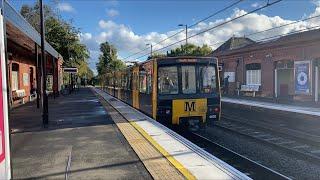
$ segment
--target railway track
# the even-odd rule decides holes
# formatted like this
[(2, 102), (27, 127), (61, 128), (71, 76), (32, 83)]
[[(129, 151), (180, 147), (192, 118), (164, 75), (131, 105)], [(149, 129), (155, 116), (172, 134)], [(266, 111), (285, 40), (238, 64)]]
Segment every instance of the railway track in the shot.
[(274, 129), (271, 129), (265, 126), (259, 126), (259, 123), (253, 124), (247, 123), (249, 122), (234, 120), (236, 119), (228, 117), (224, 117), (225, 120), (215, 124), (216, 127), (222, 128), (236, 134), (242, 135), (256, 140), (273, 146), (274, 147), (295, 157), (302, 159), (306, 159), (311, 162), (318, 164), (320, 164), (320, 148), (318, 143), (309, 139), (304, 139), (300, 137), (293, 136), (284, 132), (280, 132)]
[(180, 135), (182, 135), (189, 140), (195, 144), (206, 150), (208, 152), (213, 154), (217, 157), (244, 173), (253, 179), (291, 179), (271, 169), (260, 164), (241, 155), (215, 142), (197, 133), (190, 132), (188, 133), (184, 133)]

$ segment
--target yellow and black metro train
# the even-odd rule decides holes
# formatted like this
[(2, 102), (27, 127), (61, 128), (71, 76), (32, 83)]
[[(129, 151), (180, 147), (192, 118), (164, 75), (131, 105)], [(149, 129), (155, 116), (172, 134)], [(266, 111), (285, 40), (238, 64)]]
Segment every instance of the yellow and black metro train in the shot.
[(186, 126), (192, 130), (199, 130), (215, 120), (219, 120), (221, 112), (219, 71), (218, 70), (218, 59), (211, 57), (168, 57), (164, 58), (159, 58), (146, 61), (127, 68), (124, 70), (108, 74), (106, 78), (106, 85), (108, 93), (120, 99), (152, 117), (163, 124)]

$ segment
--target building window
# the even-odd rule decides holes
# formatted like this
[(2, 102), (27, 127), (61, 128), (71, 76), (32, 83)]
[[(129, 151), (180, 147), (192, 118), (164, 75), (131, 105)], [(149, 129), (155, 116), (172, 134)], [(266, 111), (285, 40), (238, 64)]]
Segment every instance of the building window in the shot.
[(254, 63), (250, 64), (247, 64), (246, 67), (246, 84), (249, 85), (261, 85), (261, 64), (259, 63)]
[(19, 88), (19, 64), (15, 63), (12, 63), (11, 81), (11, 85), (12, 91), (18, 90)]

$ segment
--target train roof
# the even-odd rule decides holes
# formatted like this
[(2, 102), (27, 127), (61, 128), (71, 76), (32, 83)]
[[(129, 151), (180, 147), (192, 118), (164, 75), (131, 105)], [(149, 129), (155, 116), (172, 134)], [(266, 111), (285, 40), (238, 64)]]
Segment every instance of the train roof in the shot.
[[(198, 60), (205, 60), (207, 60), (202, 63), (207, 63), (211, 60), (213, 60), (216, 64), (218, 59), (216, 57), (208, 56), (178, 56), (174, 57), (163, 57), (150, 59), (142, 62), (138, 62), (133, 65), (127, 66), (124, 71), (129, 70), (134, 67), (137, 66), (148, 63), (152, 61), (157, 60), (159, 64), (170, 64), (179, 63), (183, 63), (183, 61), (179, 61), (179, 62), (176, 60), (185, 60), (184, 63), (200, 63), (202, 62)], [(187, 61), (189, 60), (196, 60), (198, 61)]]

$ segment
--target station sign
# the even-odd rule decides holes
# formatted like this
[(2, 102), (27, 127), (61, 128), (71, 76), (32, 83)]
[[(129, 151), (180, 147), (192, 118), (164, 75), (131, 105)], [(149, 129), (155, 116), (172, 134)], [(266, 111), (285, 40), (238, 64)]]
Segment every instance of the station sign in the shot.
[(78, 73), (78, 68), (74, 67), (65, 67), (64, 69), (63, 67), (63, 72), (68, 73), (74, 74)]

